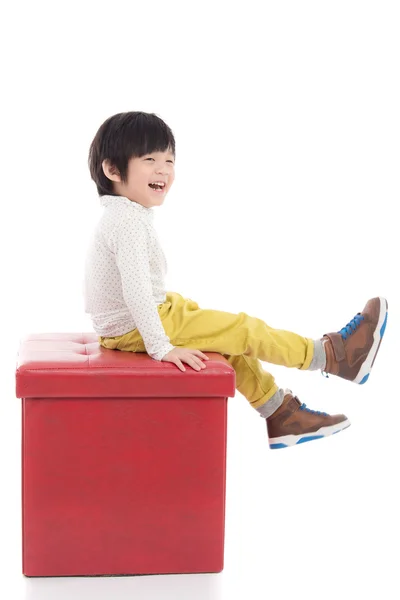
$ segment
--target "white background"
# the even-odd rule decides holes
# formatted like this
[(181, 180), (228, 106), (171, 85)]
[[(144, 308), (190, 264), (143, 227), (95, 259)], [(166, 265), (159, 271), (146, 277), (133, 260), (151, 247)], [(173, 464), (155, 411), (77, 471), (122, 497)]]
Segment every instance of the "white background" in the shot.
[[(293, 599), (372, 597), (399, 598), (399, 395), (397, 379), (399, 368), (399, 239), (398, 235), (400, 104), (399, 62), (400, 55), (398, 2), (365, 1), (187, 2), (124, 2), (14, 2), (3, 9), (1, 41), (3, 91), (1, 97), (1, 314), (2, 318), (0, 451), (1, 483), (0, 586), (12, 589), (12, 599), (157, 598), (220, 600), (237, 597)], [(169, 124), (176, 138), (176, 180), (162, 207), (156, 208), (155, 225), (168, 260), (167, 287), (197, 301), (201, 307), (249, 314), (263, 319), (270, 325), (314, 338), (343, 327), (376, 294), (389, 299), (389, 318), (385, 337), (368, 383), (364, 387), (336, 378), (270, 365), (278, 383), (291, 388), (309, 408), (346, 413), (353, 426), (336, 436), (284, 450), (269, 451), (264, 422), (239, 393), (229, 400), (228, 425), (225, 567), (221, 574), (99, 578), (27, 578), (21, 574), (20, 426), (21, 400), (15, 398), (15, 369), (20, 338), (32, 332), (92, 332), (90, 317), (84, 313), (82, 291), (84, 257), (88, 241), (102, 210), (87, 165), (88, 148), (100, 124), (114, 113), (133, 110), (154, 112)]]

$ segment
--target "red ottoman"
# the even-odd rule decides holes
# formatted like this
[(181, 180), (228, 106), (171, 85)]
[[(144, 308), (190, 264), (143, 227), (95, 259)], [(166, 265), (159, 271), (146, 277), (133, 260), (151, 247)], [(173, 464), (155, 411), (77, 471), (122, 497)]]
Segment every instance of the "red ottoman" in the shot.
[(224, 546), (227, 412), (227, 396), (235, 396), (235, 371), (221, 354), (208, 353), (207, 368), (197, 373), (188, 364), (184, 373), (171, 363), (154, 361), (148, 355), (105, 349), (99, 345), (96, 333), (31, 334), (21, 341), (16, 372), (16, 394), (22, 401), (22, 572), (28, 576), (115, 575), (220, 572), (223, 568)]

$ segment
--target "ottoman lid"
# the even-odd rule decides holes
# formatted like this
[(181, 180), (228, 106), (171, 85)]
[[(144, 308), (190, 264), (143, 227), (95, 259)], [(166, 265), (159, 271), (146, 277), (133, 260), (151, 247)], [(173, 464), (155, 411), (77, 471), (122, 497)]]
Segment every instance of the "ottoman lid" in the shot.
[(233, 397), (235, 393), (235, 371), (228, 361), (219, 353), (205, 352), (209, 357), (206, 368), (198, 372), (185, 363), (186, 372), (182, 372), (174, 363), (153, 360), (147, 353), (136, 353), (106, 349), (99, 344), (97, 333), (40, 333), (25, 336), (20, 342), (16, 373), (16, 394), (17, 398), (74, 397), (182, 397), (206, 396)]

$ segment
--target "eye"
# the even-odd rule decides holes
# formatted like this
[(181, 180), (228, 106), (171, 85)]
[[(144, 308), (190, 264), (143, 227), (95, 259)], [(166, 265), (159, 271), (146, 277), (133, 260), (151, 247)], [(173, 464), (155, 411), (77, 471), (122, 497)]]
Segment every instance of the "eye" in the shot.
[[(146, 160), (155, 160), (154, 158), (150, 157), (148, 158), (144, 159)], [(168, 162), (172, 162), (170, 163), (174, 164), (174, 161), (170, 160), (166, 161)]]

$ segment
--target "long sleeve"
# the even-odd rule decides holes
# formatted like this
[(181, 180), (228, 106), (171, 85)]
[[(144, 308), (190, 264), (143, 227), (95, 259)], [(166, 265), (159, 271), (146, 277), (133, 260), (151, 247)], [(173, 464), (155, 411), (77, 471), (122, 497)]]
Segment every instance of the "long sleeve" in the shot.
[(120, 222), (113, 232), (112, 241), (116, 262), (121, 279), (123, 298), (143, 339), (147, 353), (154, 359), (159, 361), (170, 351), (174, 348), (164, 330), (153, 295), (150, 264), (150, 241), (146, 223), (136, 215), (132, 215)]

